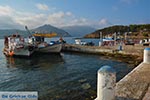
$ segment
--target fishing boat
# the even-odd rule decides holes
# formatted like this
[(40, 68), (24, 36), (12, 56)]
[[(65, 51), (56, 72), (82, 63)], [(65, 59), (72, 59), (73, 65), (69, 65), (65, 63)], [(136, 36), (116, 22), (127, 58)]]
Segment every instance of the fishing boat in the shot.
[(12, 34), (14, 35), (7, 36), (5, 37), (4, 42), (4, 46), (3, 53), (7, 56), (29, 56), (34, 52), (36, 47), (33, 42), (33, 38), (32, 36), (26, 39), (20, 35), (16, 34)]
[(3, 53), (7, 56), (31, 56), (36, 50), (36, 52), (51, 53), (60, 53), (60, 52), (62, 48), (62, 42), (58, 41), (53, 41), (49, 43), (45, 42), (44, 39), (45, 38), (49, 38), (53, 37), (57, 35), (56, 33), (46, 33), (48, 34), (43, 33), (39, 33), (31, 34), (26, 25), (25, 28), (29, 34), (28, 38), (25, 38), (18, 34), (19, 33), (8, 36), (6, 36), (4, 40), (4, 46)]
[(57, 35), (56, 33), (36, 33), (32, 35), (36, 38), (35, 39), (37, 48), (36, 47), (36, 52), (49, 53), (60, 53), (60, 52), (62, 48), (62, 43), (59, 41), (53, 41), (49, 42), (49, 43), (45, 41), (45, 38), (49, 38), (53, 37)]

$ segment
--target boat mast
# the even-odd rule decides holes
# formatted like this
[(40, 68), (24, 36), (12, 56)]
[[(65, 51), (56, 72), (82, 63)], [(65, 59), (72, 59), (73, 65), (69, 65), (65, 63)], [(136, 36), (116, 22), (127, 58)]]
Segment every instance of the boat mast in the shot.
[(25, 28), (29, 34), (31, 37), (32, 35), (27, 26), (25, 26)]

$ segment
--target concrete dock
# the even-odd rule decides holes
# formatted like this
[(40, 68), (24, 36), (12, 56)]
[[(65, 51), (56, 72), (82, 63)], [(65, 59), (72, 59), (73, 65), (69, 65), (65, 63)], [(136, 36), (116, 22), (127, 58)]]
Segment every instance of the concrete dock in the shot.
[(150, 71), (150, 48), (145, 48), (144, 51), (143, 58), (143, 62), (128, 74), (116, 84), (116, 88), (115, 86), (117, 100), (150, 100), (150, 77), (149, 79)]
[(149, 79), (150, 73), (150, 64), (142, 63), (138, 66), (132, 71), (122, 79), (116, 84), (116, 94), (117, 100), (150, 100), (150, 77)]
[[(117, 83), (115, 89), (116, 100), (150, 100), (150, 67), (150, 63), (141, 62), (143, 63), (140, 64), (133, 70)], [(143, 59), (143, 53), (145, 46), (139, 46), (141, 45), (133, 46), (123, 46), (123, 51), (118, 51), (116, 46), (110, 47), (88, 47), (86, 46), (72, 45), (67, 44), (62, 48), (66, 51), (82, 52), (87, 53), (111, 53), (115, 54), (116, 52), (119, 53), (124, 54), (137, 55)], [(148, 58), (150, 61), (150, 56), (148, 53)], [(132, 58), (131, 61), (133, 60)]]
[[(143, 56), (143, 51), (145, 47), (146, 46), (137, 45), (133, 46), (129, 45), (124, 45), (122, 46), (122, 50), (118, 50), (118, 46), (117, 45), (115, 46), (85, 46), (81, 45), (69, 44), (64, 44), (63, 47), (63, 51), (66, 52), (76, 52), (83, 53), (94, 54), (103, 56), (107, 57), (111, 58), (110, 57), (117, 60), (125, 62), (129, 64), (134, 64), (132, 65), (136, 66), (140, 63), (142, 62)], [(131, 59), (133, 60), (130, 60)]]
[(81, 45), (69, 44), (64, 44), (63, 47), (63, 51), (79, 52), (84, 53), (94, 53), (92, 54), (97, 53), (95, 54), (100, 53), (115, 53), (128, 54), (137, 55), (142, 57), (143, 55), (143, 51), (146, 46), (144, 46), (136, 44), (135, 46), (129, 45), (122, 45), (122, 50), (119, 51), (118, 49), (118, 45), (114, 46), (85, 46)]

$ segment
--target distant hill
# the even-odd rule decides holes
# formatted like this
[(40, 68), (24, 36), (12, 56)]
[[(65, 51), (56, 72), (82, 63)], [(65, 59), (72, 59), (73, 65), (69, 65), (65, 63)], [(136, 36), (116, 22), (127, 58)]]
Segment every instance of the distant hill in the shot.
[(7, 29), (3, 30), (0, 30), (0, 38), (4, 38), (4, 36), (7, 36), (13, 34), (19, 33), (20, 35), (27, 36), (28, 34), (28, 32), (23, 30), (15, 29)]
[(95, 31), (96, 29), (89, 26), (70, 26), (66, 27), (63, 27), (61, 28), (71, 34), (71, 36), (80, 37), (82, 37), (87, 34)]
[[(37, 32), (40, 33), (49, 33), (54, 32), (58, 34), (57, 36), (70, 36), (68, 32), (67, 34), (67, 32), (63, 30), (50, 25), (44, 25), (37, 28), (33, 29), (30, 30), (31, 33)], [(4, 38), (4, 36), (7, 36), (12, 34), (19, 33), (21, 35), (25, 36), (25, 37), (29, 35), (29, 33), (28, 32), (24, 30), (14, 29), (8, 29), (2, 30), (1, 28), (0, 33), (0, 38)]]
[(50, 25), (46, 25), (48, 24), (41, 26), (37, 28), (31, 30), (34, 31), (36, 33), (53, 33), (53, 32), (57, 33), (57, 36), (62, 36), (67, 37), (65, 36), (70, 36), (69, 33), (63, 30)]
[(130, 35), (135, 35), (136, 36), (141, 35), (146, 36), (150, 36), (150, 24), (142, 24), (138, 25), (131, 25), (127, 26), (119, 25), (112, 26), (97, 30), (97, 31), (91, 33), (84, 36), (86, 38), (99, 38), (100, 36), (100, 32), (104, 33), (102, 34), (105, 35), (112, 34), (116, 32), (120, 32), (121, 36), (122, 35), (126, 32), (131, 33)]

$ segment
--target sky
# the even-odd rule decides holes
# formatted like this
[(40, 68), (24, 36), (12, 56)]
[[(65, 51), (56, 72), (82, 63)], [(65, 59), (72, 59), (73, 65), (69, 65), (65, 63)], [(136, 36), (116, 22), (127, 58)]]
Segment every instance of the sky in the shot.
[(98, 29), (114, 25), (120, 25), (141, 24), (150, 24), (150, 0), (0, 0), (0, 29), (24, 29), (25, 24), (26, 25), (31, 29), (41, 26), (45, 24), (49, 24), (59, 28), (69, 26), (90, 26)]

